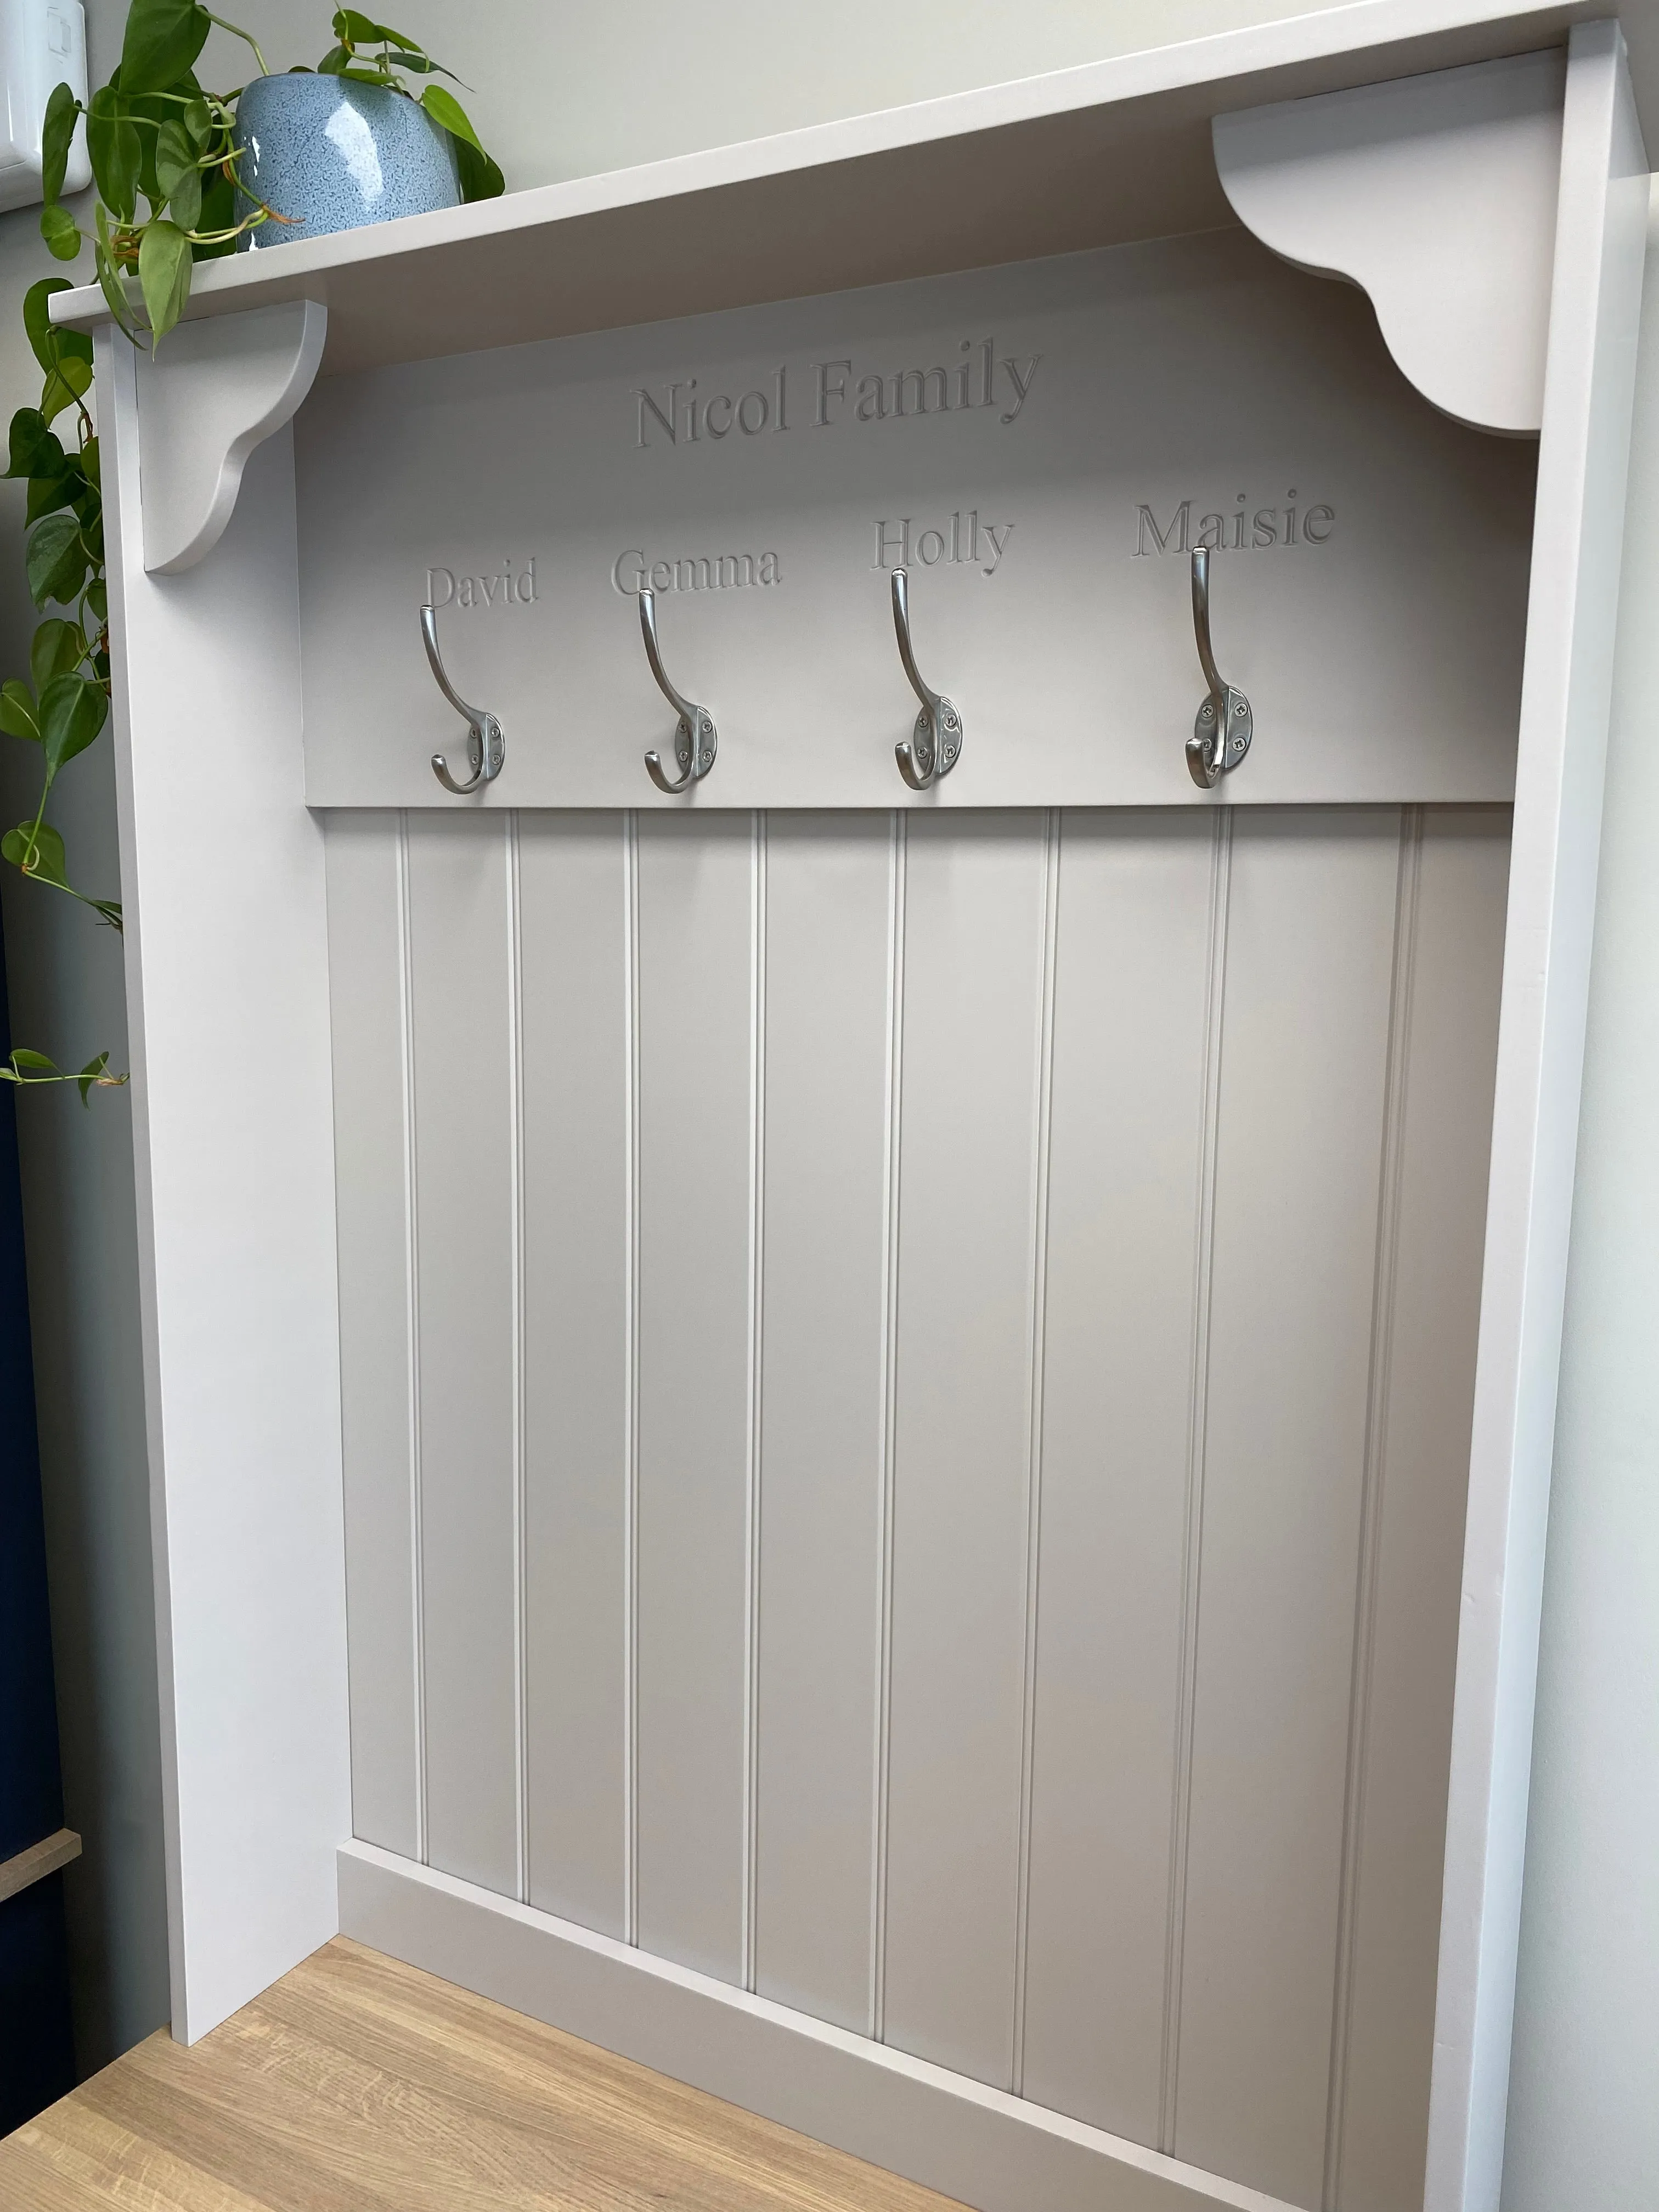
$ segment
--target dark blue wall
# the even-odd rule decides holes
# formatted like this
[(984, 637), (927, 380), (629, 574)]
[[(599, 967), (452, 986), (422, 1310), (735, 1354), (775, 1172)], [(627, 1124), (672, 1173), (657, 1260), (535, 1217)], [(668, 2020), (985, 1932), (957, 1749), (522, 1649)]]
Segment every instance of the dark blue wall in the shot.
[[(0, 1083), (0, 1862), (27, 1848), (64, 1826), (15, 1133), (15, 1089)], [(8, 2133), (73, 2086), (74, 2068), (62, 1877), (59, 1873), (0, 1903), (0, 2134)], [(31, 1111), (82, 1111), (72, 1090), (39, 1094)], [(9, 1050), (10, 1040), (0, 957), (0, 1055)]]

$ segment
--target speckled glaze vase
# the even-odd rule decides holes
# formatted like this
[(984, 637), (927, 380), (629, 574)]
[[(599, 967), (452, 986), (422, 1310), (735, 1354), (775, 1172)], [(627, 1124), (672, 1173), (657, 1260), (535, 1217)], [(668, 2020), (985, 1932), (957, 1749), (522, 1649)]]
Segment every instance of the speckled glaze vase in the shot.
[[(330, 75), (295, 72), (254, 77), (238, 101), (235, 131), (240, 181), (259, 199), (291, 222), (264, 222), (239, 236), (238, 249), (257, 250), (458, 204), (461, 198), (452, 139), (409, 96)], [(239, 217), (253, 204), (239, 192)]]

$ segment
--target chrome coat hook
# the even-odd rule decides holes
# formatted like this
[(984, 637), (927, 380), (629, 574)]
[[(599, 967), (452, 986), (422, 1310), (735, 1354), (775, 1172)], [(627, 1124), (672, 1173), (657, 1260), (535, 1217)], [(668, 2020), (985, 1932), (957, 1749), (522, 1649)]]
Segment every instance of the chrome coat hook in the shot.
[(907, 571), (901, 568), (894, 569), (891, 580), (892, 611), (900, 656), (906, 676), (921, 704), (910, 740), (896, 744), (895, 752), (901, 775), (911, 789), (925, 790), (953, 768), (960, 755), (964, 733), (961, 716), (951, 701), (928, 688), (917, 669), (910, 640)]
[(1195, 717), (1194, 734), (1185, 744), (1187, 763), (1194, 782), (1204, 789), (1214, 787), (1222, 774), (1237, 768), (1249, 750), (1253, 733), (1253, 713), (1246, 695), (1225, 683), (1217, 669), (1211, 641), (1209, 605), (1209, 550), (1200, 548), (1191, 554), (1191, 590), (1197, 651), (1209, 690)]
[(675, 757), (679, 772), (677, 779), (669, 777), (656, 750), (647, 750), (643, 758), (653, 781), (664, 793), (677, 794), (706, 775), (714, 763), (718, 747), (718, 732), (708, 709), (684, 697), (670, 680), (663, 664), (658, 641), (653, 591), (647, 588), (638, 591), (639, 615), (646, 649), (653, 678), (678, 715), (674, 742)]
[(500, 725), (492, 714), (468, 704), (453, 688), (444, 668), (437, 641), (434, 606), (428, 603), (421, 607), (421, 629), (427, 657), (436, 683), (447, 700), (468, 723), (468, 760), (471, 774), (465, 782), (458, 781), (449, 769), (445, 755), (434, 753), (430, 763), (441, 784), (455, 795), (465, 795), (500, 774), (505, 757), (505, 739)]

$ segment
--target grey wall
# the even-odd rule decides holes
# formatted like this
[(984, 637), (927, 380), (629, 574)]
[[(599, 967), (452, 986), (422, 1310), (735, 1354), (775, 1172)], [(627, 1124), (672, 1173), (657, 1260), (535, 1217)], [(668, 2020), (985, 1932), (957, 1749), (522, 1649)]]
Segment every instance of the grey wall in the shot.
[[(1659, 314), (1650, 312), (1644, 374), (1578, 1209), (1551, 1553), (1515, 2088), (1509, 2212), (1649, 2206), (1659, 2191), (1659, 2102), (1651, 2095), (1659, 2024), (1659, 1370), (1650, 1345), (1659, 1312), (1658, 1171), (1650, 1131), (1658, 1049), (1650, 951), (1659, 918), (1659, 774), (1644, 733), (1659, 665), (1649, 606), (1659, 573)], [(84, 1116), (71, 1100), (25, 1100), (21, 1136), (67, 1795), (89, 1851), (70, 1886), (83, 2062), (94, 2063), (161, 2018), (166, 2001), (150, 1592), (133, 1277), (129, 1124), (125, 1097), (106, 1093)], [(1035, 0), (1022, 8), (946, 0), (895, 10), (886, 0), (845, 0), (833, 11), (796, 0), (724, 0), (717, 11), (645, 0), (624, 10), (509, 0), (461, 11), (438, 0), (402, 0), (402, 15), (473, 85), (472, 112), (517, 186), (578, 174), (1297, 12), (1286, 0)], [(19, 1036), (66, 1055), (122, 1046), (118, 962), (84, 914), (4, 872), (8, 970)], [(66, 778), (57, 816), (99, 889), (115, 876), (108, 754), (94, 750)], [(27, 211), (0, 219), (0, 351), (15, 404), (30, 392), (15, 301), (44, 259)], [(317, 58), (326, 41), (327, 4), (267, 0), (257, 24), (273, 67)], [(0, 572), (0, 649), (15, 666), (28, 623), (15, 532)], [(89, 0), (94, 70), (108, 68), (122, 0)], [(16, 821), (28, 802), (19, 746), (0, 756), (0, 796)], [(228, 84), (245, 73), (240, 54), (216, 33), (206, 73)]]

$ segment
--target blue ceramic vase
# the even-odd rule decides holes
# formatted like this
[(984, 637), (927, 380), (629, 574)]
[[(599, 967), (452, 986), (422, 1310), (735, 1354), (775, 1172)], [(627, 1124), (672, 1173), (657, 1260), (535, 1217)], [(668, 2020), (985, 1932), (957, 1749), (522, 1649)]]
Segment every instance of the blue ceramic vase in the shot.
[[(267, 221), (241, 234), (237, 248), (255, 250), (459, 204), (461, 196), (452, 139), (413, 100), (397, 91), (319, 73), (299, 72), (257, 76), (244, 88), (238, 101), (235, 128), (240, 183), (289, 222)], [(254, 202), (238, 191), (238, 216), (248, 214)]]

